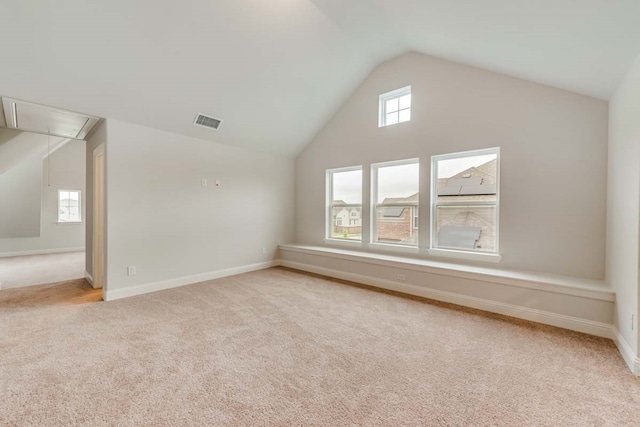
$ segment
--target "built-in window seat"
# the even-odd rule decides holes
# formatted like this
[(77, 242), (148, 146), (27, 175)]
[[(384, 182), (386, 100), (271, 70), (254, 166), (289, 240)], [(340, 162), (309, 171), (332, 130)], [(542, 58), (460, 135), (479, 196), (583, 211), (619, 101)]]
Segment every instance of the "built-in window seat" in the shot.
[(494, 268), (444, 262), (393, 255), (317, 246), (289, 244), (280, 246), (280, 265), (292, 268), (406, 293), (507, 315), (605, 337), (611, 337), (615, 296), (614, 291), (603, 281), (575, 278), (541, 273), (505, 270)]

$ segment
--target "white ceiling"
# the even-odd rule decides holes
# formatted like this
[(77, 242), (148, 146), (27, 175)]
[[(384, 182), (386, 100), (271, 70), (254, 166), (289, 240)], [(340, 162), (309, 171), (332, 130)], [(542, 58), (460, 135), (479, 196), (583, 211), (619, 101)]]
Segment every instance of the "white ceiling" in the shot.
[[(0, 0), (0, 35), (4, 41), (0, 65), (0, 96), (7, 96), (99, 116), (113, 118), (218, 142), (293, 155), (300, 151), (374, 67), (381, 62), (411, 50), (454, 60), (608, 100), (640, 50), (640, 0), (183, 0), (68, 0), (61, 2)], [(225, 120), (217, 133), (191, 125), (197, 112)]]

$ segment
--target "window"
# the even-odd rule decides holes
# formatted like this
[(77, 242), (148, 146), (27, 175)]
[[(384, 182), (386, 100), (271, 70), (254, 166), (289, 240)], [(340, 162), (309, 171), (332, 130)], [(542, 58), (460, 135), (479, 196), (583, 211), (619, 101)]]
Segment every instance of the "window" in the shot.
[(362, 237), (362, 166), (355, 167), (327, 170), (327, 203), (328, 207), (327, 216), (328, 217), (326, 238), (356, 241), (361, 241)]
[(402, 161), (377, 164), (372, 165), (372, 193), (373, 197), (372, 222), (372, 243), (394, 244), (399, 245), (418, 246), (418, 232), (416, 221), (418, 213), (419, 189), (419, 163), (417, 159), (411, 159)]
[(379, 127), (387, 126), (409, 121), (411, 117), (411, 85), (403, 88), (386, 93), (379, 96)]
[(81, 191), (59, 190), (58, 205), (58, 223), (68, 223), (81, 222)]
[(431, 249), (442, 249), (452, 251), (498, 254), (498, 218), (499, 196), (499, 148), (489, 149), (442, 155), (432, 157), (432, 180)]

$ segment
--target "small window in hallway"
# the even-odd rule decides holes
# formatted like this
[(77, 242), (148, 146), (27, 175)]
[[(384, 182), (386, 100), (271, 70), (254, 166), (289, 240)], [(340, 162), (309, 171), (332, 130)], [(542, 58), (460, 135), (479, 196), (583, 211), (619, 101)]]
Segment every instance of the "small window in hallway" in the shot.
[(81, 192), (73, 190), (59, 190), (58, 203), (58, 223), (77, 223), (81, 222)]

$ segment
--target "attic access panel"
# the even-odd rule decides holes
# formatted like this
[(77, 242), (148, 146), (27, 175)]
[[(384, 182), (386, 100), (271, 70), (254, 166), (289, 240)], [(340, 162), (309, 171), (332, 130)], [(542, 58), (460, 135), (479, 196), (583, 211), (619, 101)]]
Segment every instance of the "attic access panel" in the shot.
[(24, 131), (32, 132), (74, 139), (84, 139), (90, 131), (98, 122), (99, 118), (87, 115), (32, 103), (3, 97), (2, 100), (7, 127)]

